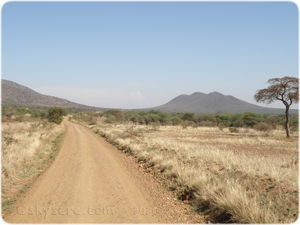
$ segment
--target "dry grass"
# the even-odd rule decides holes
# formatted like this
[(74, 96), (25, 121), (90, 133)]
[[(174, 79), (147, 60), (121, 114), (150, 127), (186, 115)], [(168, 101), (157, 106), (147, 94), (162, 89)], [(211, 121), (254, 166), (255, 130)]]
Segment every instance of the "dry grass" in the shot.
[(215, 221), (222, 222), (257, 223), (290, 223), (295, 221), (298, 217), (298, 132), (294, 132), (290, 139), (285, 138), (285, 130), (276, 130), (266, 133), (248, 129), (239, 129), (239, 133), (231, 133), (228, 129), (210, 128), (206, 127), (196, 128), (189, 127), (184, 129), (179, 126), (167, 126), (154, 129), (150, 126), (121, 124), (116, 125), (100, 123), (93, 129), (99, 129), (102, 136), (107, 137), (109, 141), (117, 144), (124, 149), (129, 147), (133, 155), (153, 166), (153, 171), (162, 172), (163, 176), (168, 178), (174, 191), (178, 196), (182, 196), (182, 187), (189, 189), (189, 197), (193, 205), (198, 207), (198, 211), (203, 211)]
[(1, 128), (2, 132), (2, 175), (1, 179), (2, 187), (2, 206), (6, 206), (2, 210), (8, 209), (18, 194), (23, 192), (29, 185), (32, 179), (39, 175), (47, 164), (54, 158), (51, 154), (53, 154), (53, 142), (64, 130), (64, 124), (58, 125), (44, 121), (30, 122), (9, 122), (3, 123)]

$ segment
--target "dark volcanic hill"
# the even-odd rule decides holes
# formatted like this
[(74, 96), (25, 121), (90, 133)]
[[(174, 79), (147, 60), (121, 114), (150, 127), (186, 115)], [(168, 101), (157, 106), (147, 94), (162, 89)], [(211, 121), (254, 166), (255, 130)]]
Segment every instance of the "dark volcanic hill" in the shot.
[[(156, 107), (145, 109), (138, 109), (138, 111), (143, 110), (151, 110), (149, 109), (157, 110), (165, 112), (181, 112), (204, 113), (212, 113), (221, 112), (238, 113), (251, 112), (265, 114), (285, 114), (285, 109), (280, 109), (263, 107), (252, 104), (246, 102), (229, 95), (227, 96), (217, 92), (214, 92), (207, 94), (199, 92), (196, 92), (190, 95), (181, 95), (173, 99), (169, 102), (163, 105)], [(297, 114), (299, 110), (290, 109), (290, 113)]]
[(81, 108), (85, 109), (106, 110), (103, 108), (98, 108), (75, 103), (64, 99), (51, 96), (44, 95), (37, 92), (27, 87), (18, 84), (14, 82), (2, 79), (2, 104), (14, 105), (31, 106), (47, 106), (45, 107), (53, 106), (57, 106), (69, 108)]

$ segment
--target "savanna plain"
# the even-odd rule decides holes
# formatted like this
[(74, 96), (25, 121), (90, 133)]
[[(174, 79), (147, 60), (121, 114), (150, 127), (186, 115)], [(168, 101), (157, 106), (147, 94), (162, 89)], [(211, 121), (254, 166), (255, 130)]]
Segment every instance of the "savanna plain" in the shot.
[(189, 121), (183, 121), (178, 125), (165, 125), (155, 122), (146, 125), (131, 118), (131, 121), (123, 122), (113, 122), (114, 118), (107, 112), (105, 117), (98, 119), (97, 123), (93, 123), (93, 117), (77, 116), (77, 121), (84, 122), (91, 129), (111, 143), (119, 150), (136, 157), (141, 166), (145, 168), (147, 172), (153, 173), (163, 179), (168, 188), (179, 199), (192, 206), (196, 212), (207, 216), (211, 222), (266, 223), (293, 223), (298, 217), (298, 130), (294, 128), (290, 138), (286, 138), (286, 132), (282, 125), (273, 125), (273, 129), (261, 129), (260, 125), (267, 125), (264, 122), (252, 127), (227, 127), (221, 123), (217, 126), (202, 126), (207, 124), (198, 125)]
[[(129, 156), (133, 156), (140, 167), (149, 173), (161, 180), (178, 201), (182, 201), (193, 209), (194, 213), (198, 213), (212, 222), (263, 223), (292, 223), (298, 219), (298, 195), (299, 159), (298, 129), (292, 130), (290, 138), (286, 138), (285, 130), (282, 125), (277, 125), (270, 129), (260, 129), (256, 126), (251, 127), (247, 126), (229, 127), (221, 123), (214, 125), (210, 123), (197, 123), (184, 120), (184, 114), (159, 122), (159, 116), (164, 117), (158, 112), (151, 112), (154, 119), (150, 122), (137, 121), (133, 116), (120, 111), (103, 112), (81, 111), (69, 111), (69, 121), (86, 126), (100, 138), (104, 139), (115, 147), (114, 151), (120, 151)], [(30, 184), (55, 158), (59, 143), (65, 130), (65, 125), (48, 122), (44, 113), (22, 109), (14, 110), (12, 115), (2, 116), (2, 211), (9, 212), (11, 206), (19, 195), (23, 193)]]
[(45, 110), (37, 110), (31, 109), (10, 107), (2, 106), (1, 143), (2, 154), (1, 160), (1, 164), (2, 206), (2, 213), (9, 213), (11, 205), (16, 201), (17, 197), (28, 189), (31, 183), (50, 165), (58, 151), (58, 146), (62, 138), (65, 128), (63, 124), (59, 124), (48, 122)]

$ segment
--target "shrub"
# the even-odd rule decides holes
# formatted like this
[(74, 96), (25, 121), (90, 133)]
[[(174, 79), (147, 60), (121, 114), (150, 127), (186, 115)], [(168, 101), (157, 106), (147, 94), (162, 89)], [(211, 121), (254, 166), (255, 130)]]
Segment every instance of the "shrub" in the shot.
[(263, 121), (264, 120), (262, 115), (250, 112), (245, 112), (243, 115), (243, 121), (245, 125), (252, 127), (256, 124), (257, 124)]
[(159, 117), (158, 119), (161, 124), (163, 125), (167, 125), (170, 119), (169, 120), (170, 114), (165, 112), (161, 112), (157, 114)]
[(88, 118), (87, 115), (82, 115), (78, 118), (81, 120), (85, 122), (86, 122)]
[(172, 117), (171, 120), (172, 124), (174, 125), (178, 125), (182, 123), (182, 120), (180, 118), (176, 117)]
[(218, 122), (217, 121), (215, 115), (211, 114), (198, 114), (194, 116), (195, 120), (199, 123), (203, 121), (210, 121), (214, 123)]
[(234, 127), (243, 127), (244, 123), (243, 122), (243, 115), (241, 114), (235, 114), (231, 116), (231, 122)]
[(264, 122), (261, 122), (253, 126), (254, 129), (258, 131), (269, 131), (273, 129), (273, 126), (269, 124)]
[(289, 122), (290, 127), (298, 129), (298, 120), (296, 119), (290, 119)]
[(145, 122), (147, 125), (154, 122), (154, 123), (159, 122), (159, 116), (156, 114), (151, 113), (151, 114), (146, 115), (142, 118), (144, 118)]
[(92, 115), (88, 117), (89, 126), (90, 125), (95, 125), (97, 122), (97, 117), (96, 116), (92, 116)]
[(117, 122), (117, 118), (113, 115), (109, 115), (108, 118), (103, 122), (108, 123), (112, 123)]
[(46, 119), (47, 117), (47, 113), (43, 111), (41, 113), (40, 111), (39, 117), (42, 119)]
[(143, 123), (144, 121), (143, 117), (142, 117), (138, 114), (134, 114), (130, 116), (129, 119), (131, 121), (134, 123)]
[(238, 127), (230, 127), (228, 128), (231, 133), (238, 133), (239, 132), (237, 128)]
[(64, 108), (60, 107), (52, 107), (48, 109), (48, 118), (49, 122), (53, 122), (57, 124), (61, 124), (62, 120), (63, 120), (63, 116), (67, 115), (66, 114), (66, 112)]
[(219, 115), (219, 121), (225, 125), (228, 126), (232, 125), (231, 124), (231, 114), (227, 113), (222, 113), (224, 114)]
[(187, 121), (193, 121), (194, 119), (194, 113), (184, 113), (184, 114), (181, 119)]
[(119, 110), (115, 109), (113, 109), (111, 110), (106, 111), (103, 113), (107, 116), (112, 115), (118, 120), (116, 121), (123, 121), (125, 117), (124, 116), (123, 112)]

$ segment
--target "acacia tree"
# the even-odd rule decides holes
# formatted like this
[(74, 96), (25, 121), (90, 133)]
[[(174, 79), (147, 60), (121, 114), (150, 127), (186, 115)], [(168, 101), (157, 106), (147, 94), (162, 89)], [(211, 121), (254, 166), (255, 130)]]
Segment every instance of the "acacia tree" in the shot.
[(264, 89), (258, 90), (254, 97), (257, 103), (258, 102), (263, 102), (267, 104), (269, 104), (277, 100), (282, 101), (286, 108), (285, 115), (286, 113), (286, 123), (285, 127), (288, 138), (290, 136), (289, 127), (289, 109), (293, 102), (294, 103), (298, 103), (298, 101), (299, 79), (294, 77), (286, 77), (288, 76), (281, 78), (275, 78), (269, 79), (267, 83), (271, 84), (270, 85), (269, 87)]

